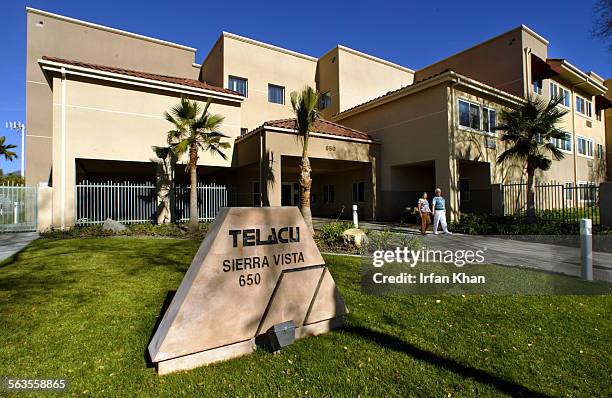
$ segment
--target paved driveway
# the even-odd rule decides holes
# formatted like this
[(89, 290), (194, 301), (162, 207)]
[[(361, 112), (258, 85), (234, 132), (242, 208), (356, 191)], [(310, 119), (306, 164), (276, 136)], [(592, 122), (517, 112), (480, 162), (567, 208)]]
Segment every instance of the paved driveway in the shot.
[(3, 261), (21, 250), (31, 242), (39, 237), (37, 232), (25, 232), (23, 233), (8, 233), (0, 234), (0, 262)]

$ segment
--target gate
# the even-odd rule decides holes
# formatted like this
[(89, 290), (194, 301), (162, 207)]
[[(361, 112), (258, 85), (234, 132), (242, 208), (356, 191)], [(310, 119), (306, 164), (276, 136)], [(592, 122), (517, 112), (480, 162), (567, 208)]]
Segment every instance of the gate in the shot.
[(9, 232), (28, 232), (37, 230), (37, 187), (14, 185), (0, 185), (0, 232), (4, 233)]

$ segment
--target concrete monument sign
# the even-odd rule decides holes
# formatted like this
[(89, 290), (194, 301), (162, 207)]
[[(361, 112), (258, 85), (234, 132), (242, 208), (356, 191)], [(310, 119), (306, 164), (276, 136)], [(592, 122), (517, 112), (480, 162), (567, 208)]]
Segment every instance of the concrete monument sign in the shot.
[(292, 320), (296, 326), (296, 339), (326, 332), (341, 325), (347, 308), (297, 207), (233, 208), (221, 209), (200, 247), (148, 347), (150, 356), (160, 374), (189, 369), (253, 352), (257, 336), (265, 333), (276, 324)]

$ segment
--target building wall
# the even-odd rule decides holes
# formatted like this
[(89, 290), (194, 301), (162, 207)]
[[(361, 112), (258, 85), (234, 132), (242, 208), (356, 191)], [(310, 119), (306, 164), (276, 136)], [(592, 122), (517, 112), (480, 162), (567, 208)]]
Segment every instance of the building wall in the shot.
[(450, 69), (521, 97), (525, 96), (527, 74), (525, 69), (524, 50), (527, 46), (542, 59), (546, 59), (547, 55), (546, 44), (539, 39), (533, 34), (523, 28), (519, 27), (442, 60), (417, 71), (415, 77), (415, 82)]
[(45, 55), (148, 72), (193, 78), (197, 78), (197, 69), (193, 68), (195, 49), (134, 37), (126, 33), (111, 32), (107, 29), (81, 22), (69, 21), (64, 18), (28, 9), (27, 16), (26, 100), (26, 124), (27, 128), (26, 143), (26, 180), (28, 184), (37, 184), (41, 182), (49, 182), (51, 172), (52, 102), (52, 91), (37, 61)]
[[(607, 180), (608, 182), (612, 181), (612, 109), (606, 109), (605, 112), (605, 135), (607, 158)], [(605, 84), (608, 89), (606, 96), (608, 100), (612, 101), (612, 79), (605, 80)]]
[(321, 115), (325, 118), (329, 119), (334, 115), (340, 112), (339, 62), (338, 61), (338, 55), (339, 49), (336, 47), (319, 58), (317, 65), (317, 73), (316, 78), (318, 91), (322, 94), (329, 93), (331, 97), (331, 105), (321, 111)]
[[(228, 87), (229, 75), (248, 79), (248, 94), (242, 105), (242, 121), (241, 127), (250, 131), (260, 126), (266, 121), (294, 117), (290, 101), (290, 92), (301, 90), (306, 84), (315, 88), (316, 59), (303, 55), (299, 55), (281, 51), (259, 44), (253, 41), (246, 41), (232, 35), (225, 34), (222, 40), (223, 58), (222, 70), (223, 87)], [(268, 84), (285, 87), (285, 104), (272, 103), (268, 102)], [(219, 80), (218, 67), (205, 69), (205, 78), (215, 82)], [(216, 77), (211, 73), (216, 70)]]
[(425, 164), (435, 165), (435, 183), (446, 192), (450, 192), (451, 182), (449, 171), (449, 130), (446, 85), (439, 84), (429, 88), (381, 105), (360, 113), (340, 118), (338, 122), (347, 126), (367, 132), (376, 140), (380, 142), (380, 155), (377, 161), (379, 195), (377, 209), (377, 217), (386, 219), (398, 216), (398, 209), (414, 205), (413, 200), (406, 198), (404, 204), (399, 203), (397, 197), (408, 191), (418, 191), (423, 189), (419, 179), (408, 185), (403, 177), (402, 167), (421, 167)]
[[(163, 118), (163, 113), (179, 102), (180, 94), (137, 90), (127, 86), (118, 84), (107, 84), (87, 79), (72, 79), (63, 80), (56, 75), (53, 79), (53, 153), (54, 165), (52, 173), (53, 186), (54, 226), (73, 225), (74, 207), (75, 159), (90, 159), (151, 162), (155, 157), (151, 147), (166, 145), (166, 132), (173, 127)], [(209, 109), (211, 113), (225, 115), (225, 120), (219, 131), (229, 136), (231, 142), (239, 135), (240, 109), (238, 103), (217, 102), (212, 104)], [(199, 160), (199, 164), (230, 167), (232, 160), (233, 149), (226, 151), (228, 160), (208, 154), (202, 154)], [(126, 178), (129, 179), (130, 171), (125, 169)], [(62, 142), (65, 142), (65, 151), (62, 155)], [(186, 156), (178, 160), (185, 162)], [(62, 168), (66, 170), (62, 178)], [(62, 94), (65, 90), (65, 102)], [(204, 106), (202, 98), (199, 103)]]
[(339, 113), (369, 100), (380, 96), (404, 86), (412, 84), (414, 80), (414, 71), (370, 56), (345, 47), (339, 46), (337, 50), (339, 72)]

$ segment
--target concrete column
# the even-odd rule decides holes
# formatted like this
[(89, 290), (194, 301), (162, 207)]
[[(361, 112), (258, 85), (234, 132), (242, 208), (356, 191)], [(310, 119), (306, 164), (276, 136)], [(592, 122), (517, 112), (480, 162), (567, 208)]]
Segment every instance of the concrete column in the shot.
[(458, 220), (459, 216), (459, 197), (458, 174), (458, 162), (453, 159), (437, 159), (435, 162), (435, 172), (436, 188), (440, 188), (442, 191), (442, 195), (446, 201), (446, 212), (448, 222)]
[(599, 189), (599, 201), (600, 217), (600, 221), (601, 225), (608, 226), (612, 226), (612, 182), (605, 182), (600, 184)]
[(38, 187), (37, 198), (37, 232), (44, 232), (50, 229), (52, 225), (52, 213), (53, 215), (52, 197), (53, 189), (45, 184)]
[(281, 206), (281, 190), (282, 186), (281, 181), (281, 158), (280, 154), (269, 150), (267, 148), (263, 155), (261, 163), (261, 181), (260, 185), (262, 189), (263, 201), (263, 206)]

